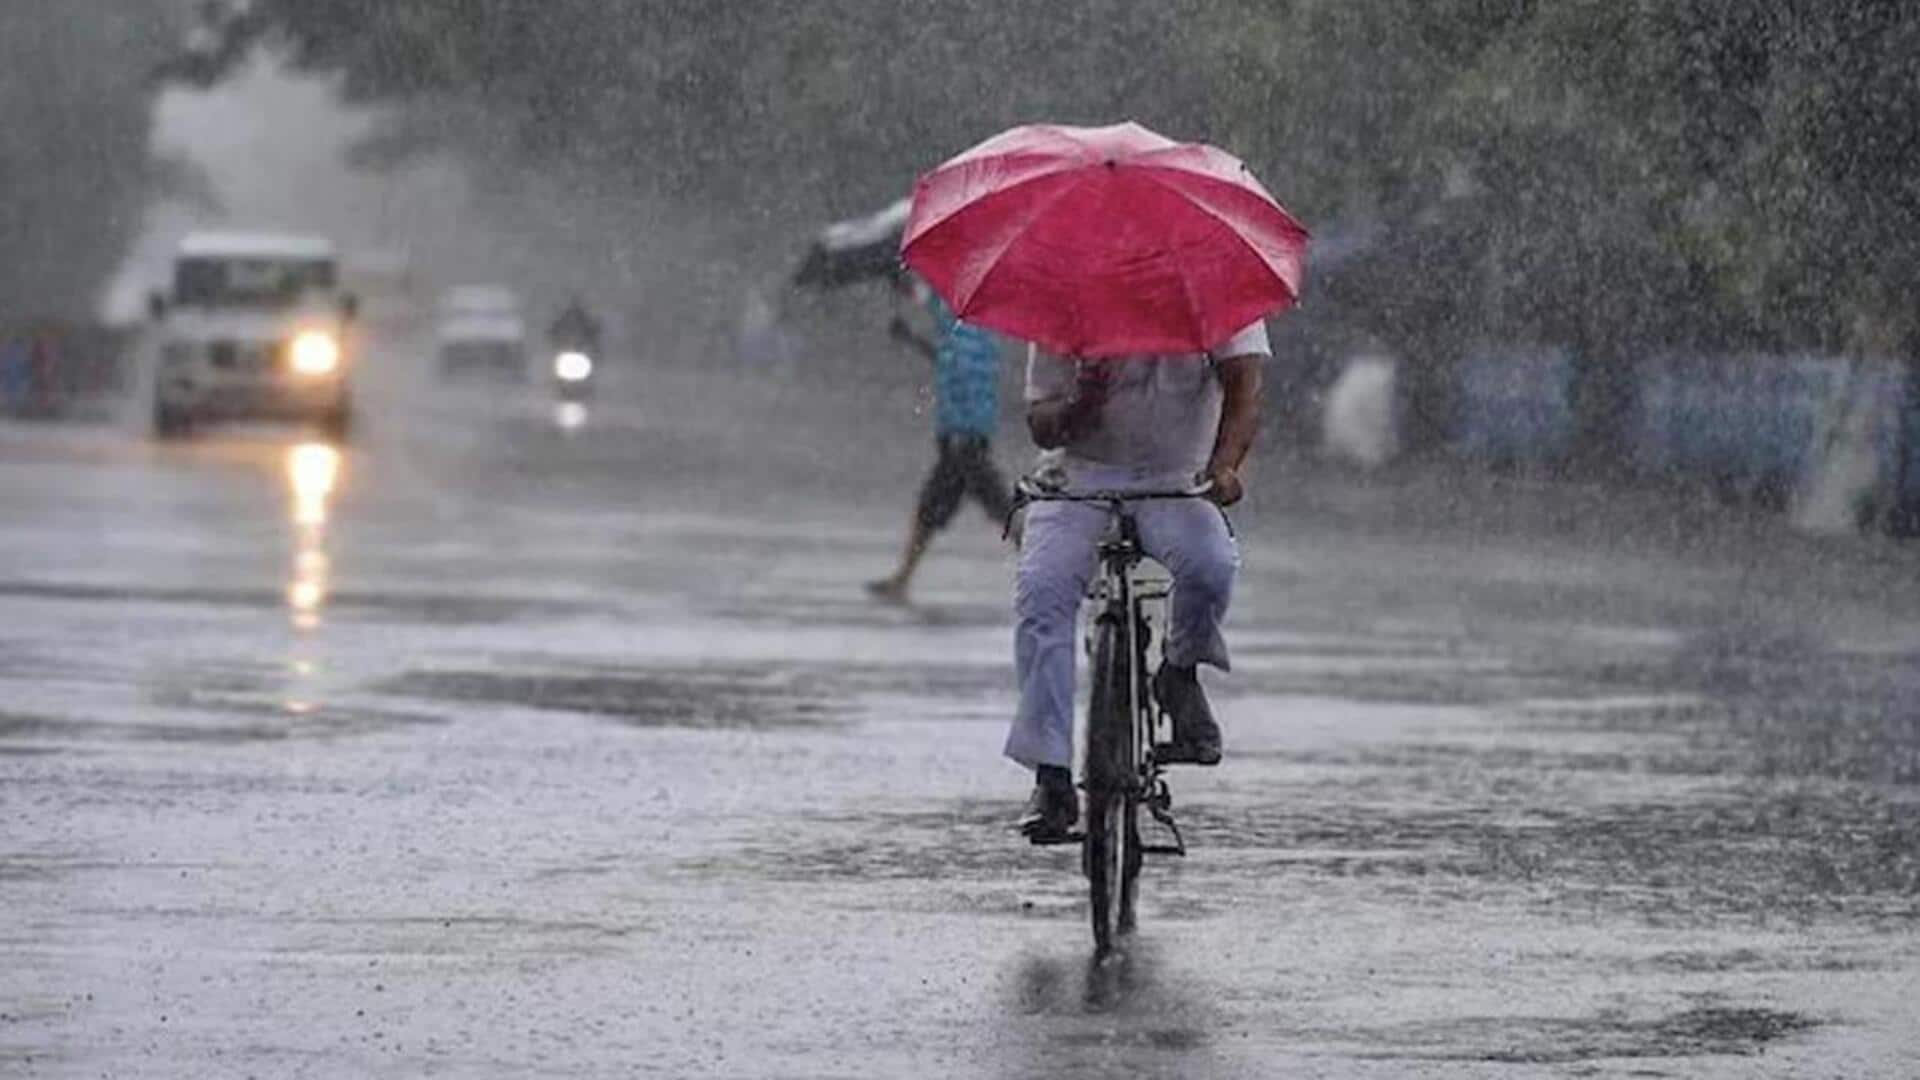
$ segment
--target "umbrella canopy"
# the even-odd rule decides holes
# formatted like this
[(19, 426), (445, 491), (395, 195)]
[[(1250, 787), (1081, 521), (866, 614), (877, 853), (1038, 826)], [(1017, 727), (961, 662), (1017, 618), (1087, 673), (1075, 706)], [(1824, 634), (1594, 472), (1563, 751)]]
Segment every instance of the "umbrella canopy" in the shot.
[(903, 198), (876, 213), (831, 224), (818, 234), (790, 280), (796, 288), (828, 289), (894, 275), (900, 272), (899, 248), (911, 201)]
[(1096, 129), (1044, 124), (1011, 129), (961, 154), (918, 179), (903, 237), (902, 256), (965, 320), (1032, 341), (1057, 354), (1087, 357), (1196, 353), (1220, 344), (1245, 326), (1294, 304), (1303, 280), (1308, 233), (1234, 157), (1210, 145), (1178, 143), (1131, 122)]

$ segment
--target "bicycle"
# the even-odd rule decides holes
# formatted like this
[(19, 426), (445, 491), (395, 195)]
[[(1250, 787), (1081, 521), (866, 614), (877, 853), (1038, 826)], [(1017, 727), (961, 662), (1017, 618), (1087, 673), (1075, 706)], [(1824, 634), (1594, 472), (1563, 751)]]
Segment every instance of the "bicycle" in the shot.
[[(1107, 504), (1110, 526), (1098, 545), (1098, 568), (1087, 593), (1095, 609), (1088, 628), (1091, 686), (1086, 717), (1086, 754), (1081, 787), (1084, 793), (1082, 863), (1089, 885), (1092, 924), (1097, 956), (1109, 953), (1117, 940), (1135, 929), (1139, 871), (1146, 855), (1185, 856), (1185, 841), (1171, 812), (1172, 800), (1157, 753), (1161, 725), (1171, 723), (1153, 696), (1147, 656), (1152, 635), (1149, 606), (1162, 607), (1171, 590), (1168, 582), (1143, 575), (1140, 564), (1147, 561), (1128, 503), (1160, 499), (1205, 497), (1211, 485), (1176, 491), (1066, 493), (1022, 478), (1016, 486), (1015, 510), (1032, 503), (1053, 501)], [(1141, 839), (1139, 813), (1142, 808), (1172, 836), (1169, 844), (1144, 844)]]

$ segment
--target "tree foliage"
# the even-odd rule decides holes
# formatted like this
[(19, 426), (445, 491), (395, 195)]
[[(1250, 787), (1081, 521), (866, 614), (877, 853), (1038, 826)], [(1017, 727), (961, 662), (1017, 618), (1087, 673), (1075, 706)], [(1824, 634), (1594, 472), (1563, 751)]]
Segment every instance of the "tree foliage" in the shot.
[(137, 226), (143, 198), (157, 174), (148, 156), (152, 67), (173, 48), (182, 3), (127, 4), (121, 0), (64, 0), (60, 3), (0, 3), (0, 322), (45, 317), (84, 318), (92, 313), (99, 289)]
[[(1203, 116), (1204, 72), (1186, 63), (1182, 8), (1203, 6), (1196, 0), (1143, 6), (1116, 0), (960, 5), (931, 0), (826, 0), (816, 3), (719, 4), (696, 0), (651, 0), (613, 5), (597, 0), (261, 0), (249, 31), (287, 47), (299, 65), (343, 73), (350, 98), (411, 106), (382, 156), (448, 141), (490, 157), (551, 163), (608, 188), (721, 209), (728, 221), (752, 227), (862, 210), (897, 197), (919, 169), (1003, 126), (1036, 118), (1096, 121), (1123, 114), (1187, 131)], [(460, 107), (476, 104), (485, 110), (477, 129)]]
[(1571, 347), (1580, 374), (1575, 396), (1601, 456), (1625, 407), (1631, 361), (1666, 346), (1885, 350), (1915, 333), (1907, 291), (1920, 255), (1920, 8), (1888, 0), (1778, 0), (1379, 0), (1364, 4), (1303, 0), (1277, 5), (1250, 0), (1215, 13), (1212, 38), (1233, 59), (1215, 107), (1260, 169), (1300, 196), (1310, 221), (1344, 221), (1372, 239), (1361, 256), (1323, 267), (1319, 291), (1345, 318), (1421, 361), (1454, 353), (1474, 340), (1527, 341)]
[[(1466, 264), (1450, 266), (1474, 325), (1489, 332), (1562, 341), (1743, 339), (1777, 345), (1844, 347), (1851, 320), (1870, 307), (1876, 319), (1903, 319), (1920, 236), (1920, 154), (1920, 8), (1890, 0), (1790, 0), (1760, 5), (1731, 0), (1386, 0), (1362, 5), (1298, 0), (1278, 8), (1253, 2), (1226, 19), (1244, 65), (1243, 98), (1225, 106), (1243, 117), (1259, 111), (1248, 98), (1290, 115), (1281, 127), (1248, 126), (1244, 138), (1273, 169), (1298, 175), (1309, 198), (1343, 215), (1377, 219), (1395, 236), (1466, 232)], [(1421, 289), (1413, 258), (1404, 286)]]
[[(265, 41), (306, 68), (338, 73), (350, 99), (393, 105), (389, 129), (362, 149), (364, 161), (393, 163), (423, 149), (454, 149), (483, 176), (501, 161), (552, 171), (607, 197), (651, 199), (707, 214), (715, 231), (763, 254), (827, 217), (869, 209), (897, 195), (917, 171), (1002, 126), (1037, 119), (1095, 122), (1126, 117), (1235, 148), (1328, 242), (1315, 297), (1378, 336), (1441, 351), (1484, 336), (1568, 343), (1602, 369), (1656, 341), (1846, 347), (1866, 324), (1911, 328), (1904, 288), (1920, 268), (1920, 7), (1886, 0), (1206, 0), (947, 3), (937, 0), (710, 3), (703, 0), (228, 0), (220, 44), (198, 60), (213, 69)], [(71, 5), (8, 5), (8, 103), (35, 102), (3, 137), (10, 235), (29, 236), (34, 176), (99, 187), (84, 200), (99, 221), (126, 214), (129, 148), (138, 145), (142, 17), (106, 0), (79, 0), (99, 10), (77, 19)], [(72, 48), (113, 58), (73, 66)], [(25, 250), (44, 259), (49, 241), (27, 240)], [(78, 277), (99, 259), (69, 262)], [(64, 144), (50, 133), (87, 130)]]

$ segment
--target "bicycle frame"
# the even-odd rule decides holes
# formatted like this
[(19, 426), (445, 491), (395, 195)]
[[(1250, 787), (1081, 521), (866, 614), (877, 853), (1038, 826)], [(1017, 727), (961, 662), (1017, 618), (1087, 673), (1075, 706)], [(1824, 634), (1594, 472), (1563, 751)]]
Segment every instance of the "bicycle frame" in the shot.
[[(1133, 719), (1131, 737), (1125, 740), (1125, 760), (1100, 764), (1119, 766), (1113, 774), (1099, 778), (1101, 783), (1115, 785), (1138, 798), (1146, 793), (1153, 772), (1150, 768), (1155, 721), (1146, 679), (1146, 657), (1151, 631), (1145, 607), (1149, 601), (1166, 597), (1167, 589), (1151, 587), (1138, 570), (1146, 558), (1139, 546), (1134, 518), (1123, 509), (1115, 508), (1109, 535), (1101, 541), (1098, 550), (1099, 570), (1090, 587), (1096, 609), (1088, 627), (1089, 645), (1102, 622), (1117, 628), (1125, 646), (1120, 659), (1127, 674), (1127, 715)], [(1094, 783), (1094, 765), (1088, 762), (1088, 783)], [(1088, 716), (1089, 725), (1109, 718)]]
[[(1164, 767), (1153, 754), (1162, 714), (1150, 690), (1148, 654), (1154, 620), (1147, 613), (1149, 605), (1166, 601), (1170, 595), (1170, 583), (1148, 577), (1139, 570), (1147, 558), (1140, 546), (1135, 521), (1123, 504), (1135, 497), (1109, 499), (1112, 525), (1097, 549), (1099, 570), (1091, 583), (1090, 596), (1096, 609), (1089, 623), (1089, 655), (1095, 630), (1103, 620), (1120, 627), (1125, 646), (1123, 662), (1127, 671), (1128, 715), (1132, 720), (1130, 736), (1125, 740), (1126, 758), (1112, 774), (1097, 779), (1090, 759), (1087, 782), (1115, 785), (1151, 812), (1156, 821), (1168, 828), (1173, 844), (1141, 847), (1141, 854), (1185, 855), (1184, 839), (1171, 815), (1171, 794), (1163, 776)], [(1089, 742), (1092, 746), (1092, 726), (1102, 720), (1090, 706), (1087, 717)], [(1154, 498), (1195, 497), (1201, 493), (1153, 493)]]
[[(1016, 507), (1037, 501), (1070, 501), (1106, 504), (1111, 525), (1097, 547), (1098, 569), (1088, 588), (1095, 609), (1087, 627), (1093, 672), (1085, 729), (1087, 751), (1081, 786), (1086, 795), (1082, 866), (1089, 880), (1091, 909), (1097, 954), (1107, 953), (1117, 937), (1134, 929), (1138, 871), (1146, 854), (1185, 855), (1185, 843), (1171, 815), (1171, 797), (1154, 751), (1159, 715), (1146, 672), (1151, 631), (1146, 604), (1166, 599), (1169, 588), (1144, 578), (1138, 570), (1146, 559), (1128, 503), (1149, 499), (1202, 497), (1207, 488), (1175, 492), (1100, 492), (1073, 494), (1044, 491), (1025, 479), (1016, 489)], [(1172, 845), (1142, 845), (1138, 810), (1143, 806), (1172, 834)]]

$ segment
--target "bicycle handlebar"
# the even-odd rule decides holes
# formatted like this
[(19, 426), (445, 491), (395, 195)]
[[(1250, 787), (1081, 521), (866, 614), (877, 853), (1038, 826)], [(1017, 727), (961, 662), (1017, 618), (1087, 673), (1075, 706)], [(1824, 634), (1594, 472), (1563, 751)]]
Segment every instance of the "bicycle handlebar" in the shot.
[(1041, 486), (1030, 477), (1023, 476), (1015, 484), (1016, 503), (1040, 501), (1092, 502), (1112, 503), (1162, 499), (1201, 498), (1210, 494), (1215, 487), (1211, 480), (1201, 482), (1184, 489), (1135, 491), (1117, 490), (1098, 490), (1083, 492), (1073, 492)]
[(1021, 476), (1015, 484), (1014, 497), (1009, 508), (1003, 528), (1003, 540), (1010, 536), (1015, 515), (1030, 503), (1050, 501), (1071, 502), (1106, 503), (1117, 507), (1124, 502), (1167, 499), (1204, 498), (1212, 492), (1214, 485), (1210, 479), (1181, 490), (1136, 491), (1102, 490), (1078, 493), (1044, 487), (1029, 476)]

